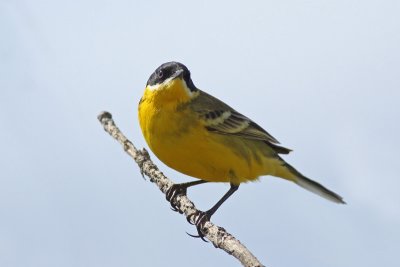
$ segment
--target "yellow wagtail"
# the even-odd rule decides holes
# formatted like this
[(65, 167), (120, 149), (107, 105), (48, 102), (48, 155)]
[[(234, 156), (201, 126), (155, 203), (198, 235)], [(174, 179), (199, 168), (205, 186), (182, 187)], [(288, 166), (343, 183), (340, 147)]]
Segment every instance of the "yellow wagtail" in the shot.
[(209, 220), (223, 202), (231, 196), (238, 188), (240, 183), (257, 180), (261, 175), (271, 175), (289, 180), (306, 189), (336, 203), (345, 203), (339, 195), (329, 190), (320, 184), (304, 176), (293, 167), (284, 161), (278, 154), (288, 154), (291, 150), (281, 146), (277, 140), (257, 124), (218, 99), (198, 89), (192, 81), (190, 72), (186, 66), (177, 62), (168, 62), (157, 68), (148, 79), (144, 94), (139, 103), (139, 121), (144, 136), (149, 146), (158, 158), (171, 168), (200, 180), (175, 185), (166, 193), (169, 201), (178, 194), (185, 194), (188, 187), (207, 182), (225, 182), (230, 183), (230, 189), (211, 209), (199, 215), (195, 222), (201, 238), (203, 237), (199, 230), (200, 225)]

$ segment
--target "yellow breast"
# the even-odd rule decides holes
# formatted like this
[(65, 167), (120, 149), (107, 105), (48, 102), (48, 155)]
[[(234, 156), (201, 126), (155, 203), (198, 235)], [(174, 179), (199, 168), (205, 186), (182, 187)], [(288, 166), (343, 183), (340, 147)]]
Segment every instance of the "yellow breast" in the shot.
[[(221, 135), (207, 131), (197, 114), (192, 111), (187, 103), (191, 101), (178, 83), (171, 87), (167, 95), (160, 91), (152, 91), (147, 88), (139, 106), (139, 121), (144, 136), (149, 146), (156, 156), (168, 166), (187, 175), (208, 181), (221, 182), (231, 182), (237, 184), (247, 181), (256, 179), (261, 175), (265, 174), (265, 163), (263, 154), (255, 141), (233, 136)], [(171, 98), (171, 94), (175, 94), (175, 98)]]

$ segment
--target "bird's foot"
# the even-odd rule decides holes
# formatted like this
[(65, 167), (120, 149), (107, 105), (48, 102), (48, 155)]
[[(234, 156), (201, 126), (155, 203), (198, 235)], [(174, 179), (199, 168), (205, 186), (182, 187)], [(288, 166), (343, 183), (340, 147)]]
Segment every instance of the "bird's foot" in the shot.
[(178, 212), (182, 214), (183, 213), (178, 207), (176, 204), (176, 197), (180, 195), (186, 195), (187, 191), (187, 187), (181, 184), (173, 184), (166, 192), (166, 200), (170, 202), (172, 210)]
[(189, 223), (196, 226), (196, 227), (198, 234), (199, 235), (194, 235), (187, 233), (190, 236), (196, 238), (201, 238), (203, 241), (208, 242), (204, 237), (205, 237), (201, 230), (204, 227), (205, 223), (210, 221), (211, 215), (207, 212), (205, 212), (199, 211), (191, 215), (186, 218)]

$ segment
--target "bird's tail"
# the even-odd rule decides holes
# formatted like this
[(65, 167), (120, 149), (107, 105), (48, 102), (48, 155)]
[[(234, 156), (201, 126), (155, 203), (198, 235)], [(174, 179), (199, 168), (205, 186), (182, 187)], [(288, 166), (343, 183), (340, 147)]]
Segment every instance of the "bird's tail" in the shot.
[(330, 190), (326, 188), (322, 185), (306, 177), (299, 172), (293, 167), (282, 160), (283, 164), (281, 169), (286, 169), (286, 171), (278, 171), (278, 176), (292, 181), (303, 188), (324, 198), (333, 202), (342, 204), (346, 204), (341, 196)]
[(302, 177), (297, 177), (297, 178), (294, 182), (305, 189), (333, 202), (341, 204), (346, 204), (341, 196), (332, 191), (331, 191), (320, 184), (304, 176), (300, 176)]

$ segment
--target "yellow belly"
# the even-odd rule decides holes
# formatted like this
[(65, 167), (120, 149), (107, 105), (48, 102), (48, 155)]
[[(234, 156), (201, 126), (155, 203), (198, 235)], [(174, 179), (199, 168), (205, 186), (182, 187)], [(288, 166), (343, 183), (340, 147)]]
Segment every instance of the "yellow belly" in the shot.
[(139, 108), (139, 120), (145, 138), (149, 146), (156, 156), (168, 166), (180, 172), (190, 176), (208, 181), (219, 182), (230, 182), (236, 184), (257, 179), (259, 176), (269, 174), (274, 175), (276, 166), (281, 165), (278, 161), (272, 157), (268, 157), (268, 147), (260, 141), (251, 140), (235, 136), (223, 135), (207, 131), (198, 119), (195, 114), (191, 114), (189, 110), (170, 110), (166, 109), (160, 110), (151, 106), (151, 103), (142, 103)]

